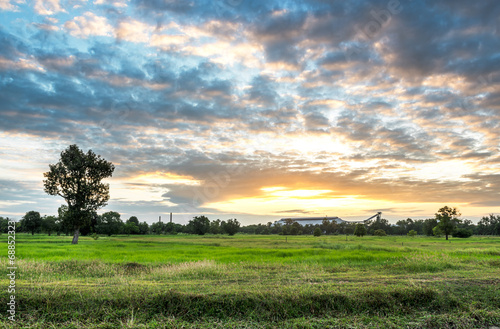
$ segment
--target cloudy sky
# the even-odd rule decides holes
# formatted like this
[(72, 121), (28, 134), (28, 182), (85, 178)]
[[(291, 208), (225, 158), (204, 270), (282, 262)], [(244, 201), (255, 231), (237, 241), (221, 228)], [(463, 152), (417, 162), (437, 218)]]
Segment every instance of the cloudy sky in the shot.
[(64, 200), (44, 193), (42, 181), (49, 164), (57, 163), (61, 152), (71, 144), (90, 149), (117, 166), (110, 183), (111, 201), (102, 211), (117, 210), (125, 219), (133, 215), (150, 222), (173, 211), (175, 221), (184, 222), (194, 215), (205, 214), (211, 219), (237, 218), (245, 224), (273, 221), (286, 216), (337, 216), (347, 219), (364, 219), (379, 211), (392, 222), (406, 218), (430, 218), (442, 205), (457, 206), (465, 218), (476, 220), (487, 213), (500, 213), (500, 1), (450, 1), (385, 0), (377, 1), (186, 0), (0, 0), (0, 215), (19, 218), (30, 209), (53, 215)]

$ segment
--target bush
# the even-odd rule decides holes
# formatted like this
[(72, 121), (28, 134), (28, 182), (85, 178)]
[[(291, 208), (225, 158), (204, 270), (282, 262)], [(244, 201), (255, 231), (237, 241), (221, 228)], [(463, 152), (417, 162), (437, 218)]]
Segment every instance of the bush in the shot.
[(458, 229), (454, 232), (452, 234), (453, 237), (462, 238), (468, 238), (473, 235), (473, 232), (471, 230), (463, 229), (465, 228), (462, 228)]
[(417, 235), (417, 232), (414, 230), (410, 230), (407, 234), (408, 236), (413, 237)]
[(432, 231), (433, 231), (433, 235), (439, 237), (440, 237), (444, 234), (443, 233), (439, 227), (440, 226), (435, 226), (437, 227), (434, 227)]
[(355, 235), (359, 237), (363, 237), (366, 233), (366, 229), (364, 225), (359, 223), (360, 224), (356, 224), (354, 232), (354, 236)]
[(378, 229), (374, 231), (374, 235), (377, 236), (385, 236), (387, 235), (385, 231), (382, 229)]
[(321, 229), (318, 227), (316, 227), (313, 234), (314, 234), (315, 237), (317, 237), (321, 236)]

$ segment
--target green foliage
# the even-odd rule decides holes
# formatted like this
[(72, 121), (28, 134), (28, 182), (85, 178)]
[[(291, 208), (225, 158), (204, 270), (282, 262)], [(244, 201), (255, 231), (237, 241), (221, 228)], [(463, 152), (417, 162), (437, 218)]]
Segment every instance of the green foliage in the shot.
[(290, 231), (289, 231), (291, 235), (298, 235), (302, 234), (302, 226), (297, 222), (293, 222), (291, 226)]
[(139, 234), (144, 235), (149, 233), (149, 227), (148, 223), (144, 221), (145, 222), (140, 223), (138, 226), (139, 230)]
[(453, 233), (455, 229), (457, 224), (461, 222), (461, 220), (457, 218), (461, 215), (457, 208), (453, 208), (446, 206), (439, 209), (435, 216), (435, 217), (438, 222), (438, 226), (442, 233), (446, 236), (446, 240), (448, 240), (448, 236)]
[(325, 218), (320, 226), (320, 228), (325, 234), (329, 235), (339, 230), (338, 225), (335, 221), (331, 220), (329, 220)]
[(109, 198), (109, 184), (105, 184), (101, 182), (104, 178), (111, 177), (114, 170), (114, 165), (89, 150), (86, 154), (75, 145), (70, 145), (67, 149), (62, 152), (59, 162), (53, 165), (49, 165), (50, 170), (44, 174), (45, 179), (43, 182), (45, 192), (51, 195), (63, 197), (67, 203), (68, 207), (66, 213), (67, 219), (75, 229), (73, 243), (77, 245), (80, 227), (90, 223), (92, 217), (96, 210), (106, 205)]
[(367, 227), (367, 233), (369, 234), (376, 235), (374, 231), (380, 231), (378, 230), (384, 231), (385, 235), (388, 235), (385, 233), (390, 232), (391, 228), (389, 221), (383, 218), (381, 218), (374, 221), (372, 221), (372, 220), (367, 223), (365, 227)]
[(482, 219), (478, 222), (477, 229), (477, 233), (481, 235), (500, 235), (500, 215), (494, 216), (494, 214), (490, 214), (489, 216), (482, 217)]
[(415, 237), (417, 235), (417, 231), (413, 230), (411, 230), (406, 234), (411, 237)]
[(216, 220), (210, 222), (210, 226), (209, 231), (211, 234), (222, 234), (223, 232), (221, 224), (221, 220), (220, 219), (216, 219)]
[(355, 225), (354, 234), (355, 235), (359, 237), (364, 237), (362, 236), (366, 235), (366, 229), (364, 225), (359, 223)]
[(139, 233), (139, 229), (138, 225), (133, 222), (127, 221), (128, 222), (124, 224), (123, 228), (123, 232), (128, 235), (133, 234), (137, 234)]
[(462, 238), (468, 238), (472, 236), (473, 234), (474, 233), (470, 230), (462, 228), (457, 228), (452, 234), (453, 237)]
[(221, 226), (223, 232), (231, 236), (236, 234), (239, 230), (240, 228), (240, 224), (237, 219), (229, 219), (228, 221), (224, 222), (222, 222)]
[(25, 232), (29, 232), (33, 235), (41, 230), (42, 220), (42, 219), (39, 212), (34, 211), (30, 211), (25, 214), (25, 216), (20, 220), (21, 227)]
[(98, 240), (99, 237), (97, 233), (93, 233), (92, 236), (93, 240)]
[(317, 226), (314, 230), (314, 236), (317, 237), (321, 236), (322, 233), (320, 228), (318, 227)]
[(98, 225), (97, 230), (99, 234), (105, 234), (109, 236), (118, 234), (122, 233), (124, 228), (124, 224), (121, 219), (121, 217), (119, 213), (112, 211), (104, 213), (100, 216), (100, 222)]
[(439, 226), (435, 226), (432, 231), (433, 231), (433, 235), (437, 237), (441, 237), (444, 234)]
[(424, 234), (428, 236), (433, 236), (434, 234), (433, 230), (437, 225), (438, 223), (436, 219), (434, 218), (430, 218), (432, 219), (426, 219), (423, 226)]
[(374, 231), (374, 235), (377, 236), (387, 236), (386, 232), (382, 229), (378, 229)]
[(190, 226), (193, 234), (203, 235), (207, 233), (208, 233), (210, 226), (210, 220), (205, 216), (197, 216), (193, 218), (193, 219), (189, 221), (188, 226)]
[(0, 216), (0, 233), (6, 233), (8, 232), (8, 228), (10, 219), (8, 217), (4, 217), (6, 218)]
[(152, 234), (164, 234), (166, 230), (165, 224), (161, 222), (155, 222), (151, 225), (150, 229)]
[(131, 222), (135, 224), (137, 226), (139, 226), (139, 221), (137, 217), (135, 216), (131, 216), (127, 221), (127, 223)]
[(46, 233), (47, 233), (50, 237), (51, 233), (59, 231), (58, 218), (54, 216), (44, 216), (42, 219), (41, 223), (41, 227), (42, 231)]

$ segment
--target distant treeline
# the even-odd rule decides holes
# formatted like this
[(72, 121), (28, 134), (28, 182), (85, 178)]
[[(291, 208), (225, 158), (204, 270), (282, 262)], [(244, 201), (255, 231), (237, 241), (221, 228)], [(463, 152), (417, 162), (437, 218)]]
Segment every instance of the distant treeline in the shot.
[[(204, 235), (205, 233), (234, 235), (240, 230), (240, 224), (237, 219), (219, 220), (219, 219), (211, 221), (205, 216), (196, 216), (185, 225), (173, 223), (156, 222), (152, 224), (145, 222), (140, 222), (136, 216), (132, 216), (128, 220), (123, 221), (120, 214), (112, 210), (101, 215), (94, 214), (87, 225), (80, 228), (80, 234), (84, 236), (95, 234), (99, 235), (138, 234), (175, 234), (180, 233)], [(16, 231), (34, 234), (43, 232), (49, 235), (53, 234), (62, 235), (60, 234), (73, 235), (74, 229), (68, 216), (66, 206), (61, 206), (58, 211), (59, 216), (41, 216), (39, 212), (35, 211), (28, 211), (16, 225)], [(0, 232), (6, 233), (8, 229), (8, 224), (9, 218), (0, 217)]]
[[(94, 234), (103, 235), (132, 234), (175, 234), (182, 233), (203, 235), (207, 233), (214, 234), (226, 234), (233, 235), (237, 233), (255, 234), (304, 235), (312, 235), (319, 232), (323, 235), (355, 234), (356, 224), (345, 222), (339, 224), (333, 221), (324, 220), (322, 224), (316, 225), (309, 224), (304, 226), (290, 220), (283, 225), (279, 224), (273, 225), (270, 221), (266, 224), (255, 224), (241, 227), (237, 219), (222, 220), (218, 219), (210, 221), (206, 216), (196, 216), (186, 225), (171, 223), (156, 222), (152, 224), (141, 222), (135, 215), (123, 222), (119, 213), (110, 211), (100, 215), (96, 214), (90, 219), (90, 224), (80, 228), (81, 235), (90, 235)], [(434, 218), (423, 220), (414, 220), (410, 218), (398, 221), (394, 224), (390, 224), (387, 220), (383, 219), (369, 221), (364, 224), (366, 235), (424, 235), (431, 236), (440, 234), (436, 228), (438, 221)], [(58, 210), (59, 216), (41, 216), (39, 212), (33, 211), (27, 212), (17, 224), (17, 232), (57, 234), (64, 234), (69, 235), (73, 234), (73, 230), (65, 214), (66, 209), (64, 205)], [(500, 216), (491, 215), (482, 218), (476, 225), (469, 220), (465, 219), (456, 224), (454, 231), (457, 235), (500, 235)], [(0, 217), (0, 232), (6, 233), (8, 229), (8, 218)]]
[[(324, 220), (322, 224), (316, 225), (308, 224), (304, 226), (290, 220), (282, 226), (281, 224), (271, 225), (273, 223), (250, 225), (241, 228), (239, 232), (251, 234), (272, 234), (295, 235), (313, 235), (316, 228), (319, 228), (322, 234), (331, 235), (354, 234), (356, 227), (356, 223), (352, 223), (344, 222), (339, 224), (334, 221)], [(397, 221), (396, 224), (391, 224), (385, 219), (381, 218), (380, 220), (372, 220), (365, 223), (364, 226), (368, 235), (406, 235), (412, 231), (419, 235), (423, 235), (432, 236), (437, 234), (435, 228), (439, 222), (434, 218), (423, 220), (414, 220), (410, 218)], [(500, 235), (500, 216), (489, 215), (488, 217), (483, 217), (477, 224), (473, 224), (472, 221), (466, 219), (456, 224), (456, 232), (462, 232), (465, 230), (471, 233), (471, 235)]]

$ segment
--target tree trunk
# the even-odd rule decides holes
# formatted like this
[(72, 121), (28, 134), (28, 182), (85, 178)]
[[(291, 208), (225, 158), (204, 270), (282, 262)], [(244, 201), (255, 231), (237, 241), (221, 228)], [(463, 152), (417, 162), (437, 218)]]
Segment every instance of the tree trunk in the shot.
[(34, 231), (32, 231), (32, 237), (34, 235)]
[(79, 227), (77, 227), (74, 232), (73, 241), (72, 239), (72, 244), (78, 244), (79, 232)]
[(448, 233), (446, 233), (446, 240), (448, 240)]

